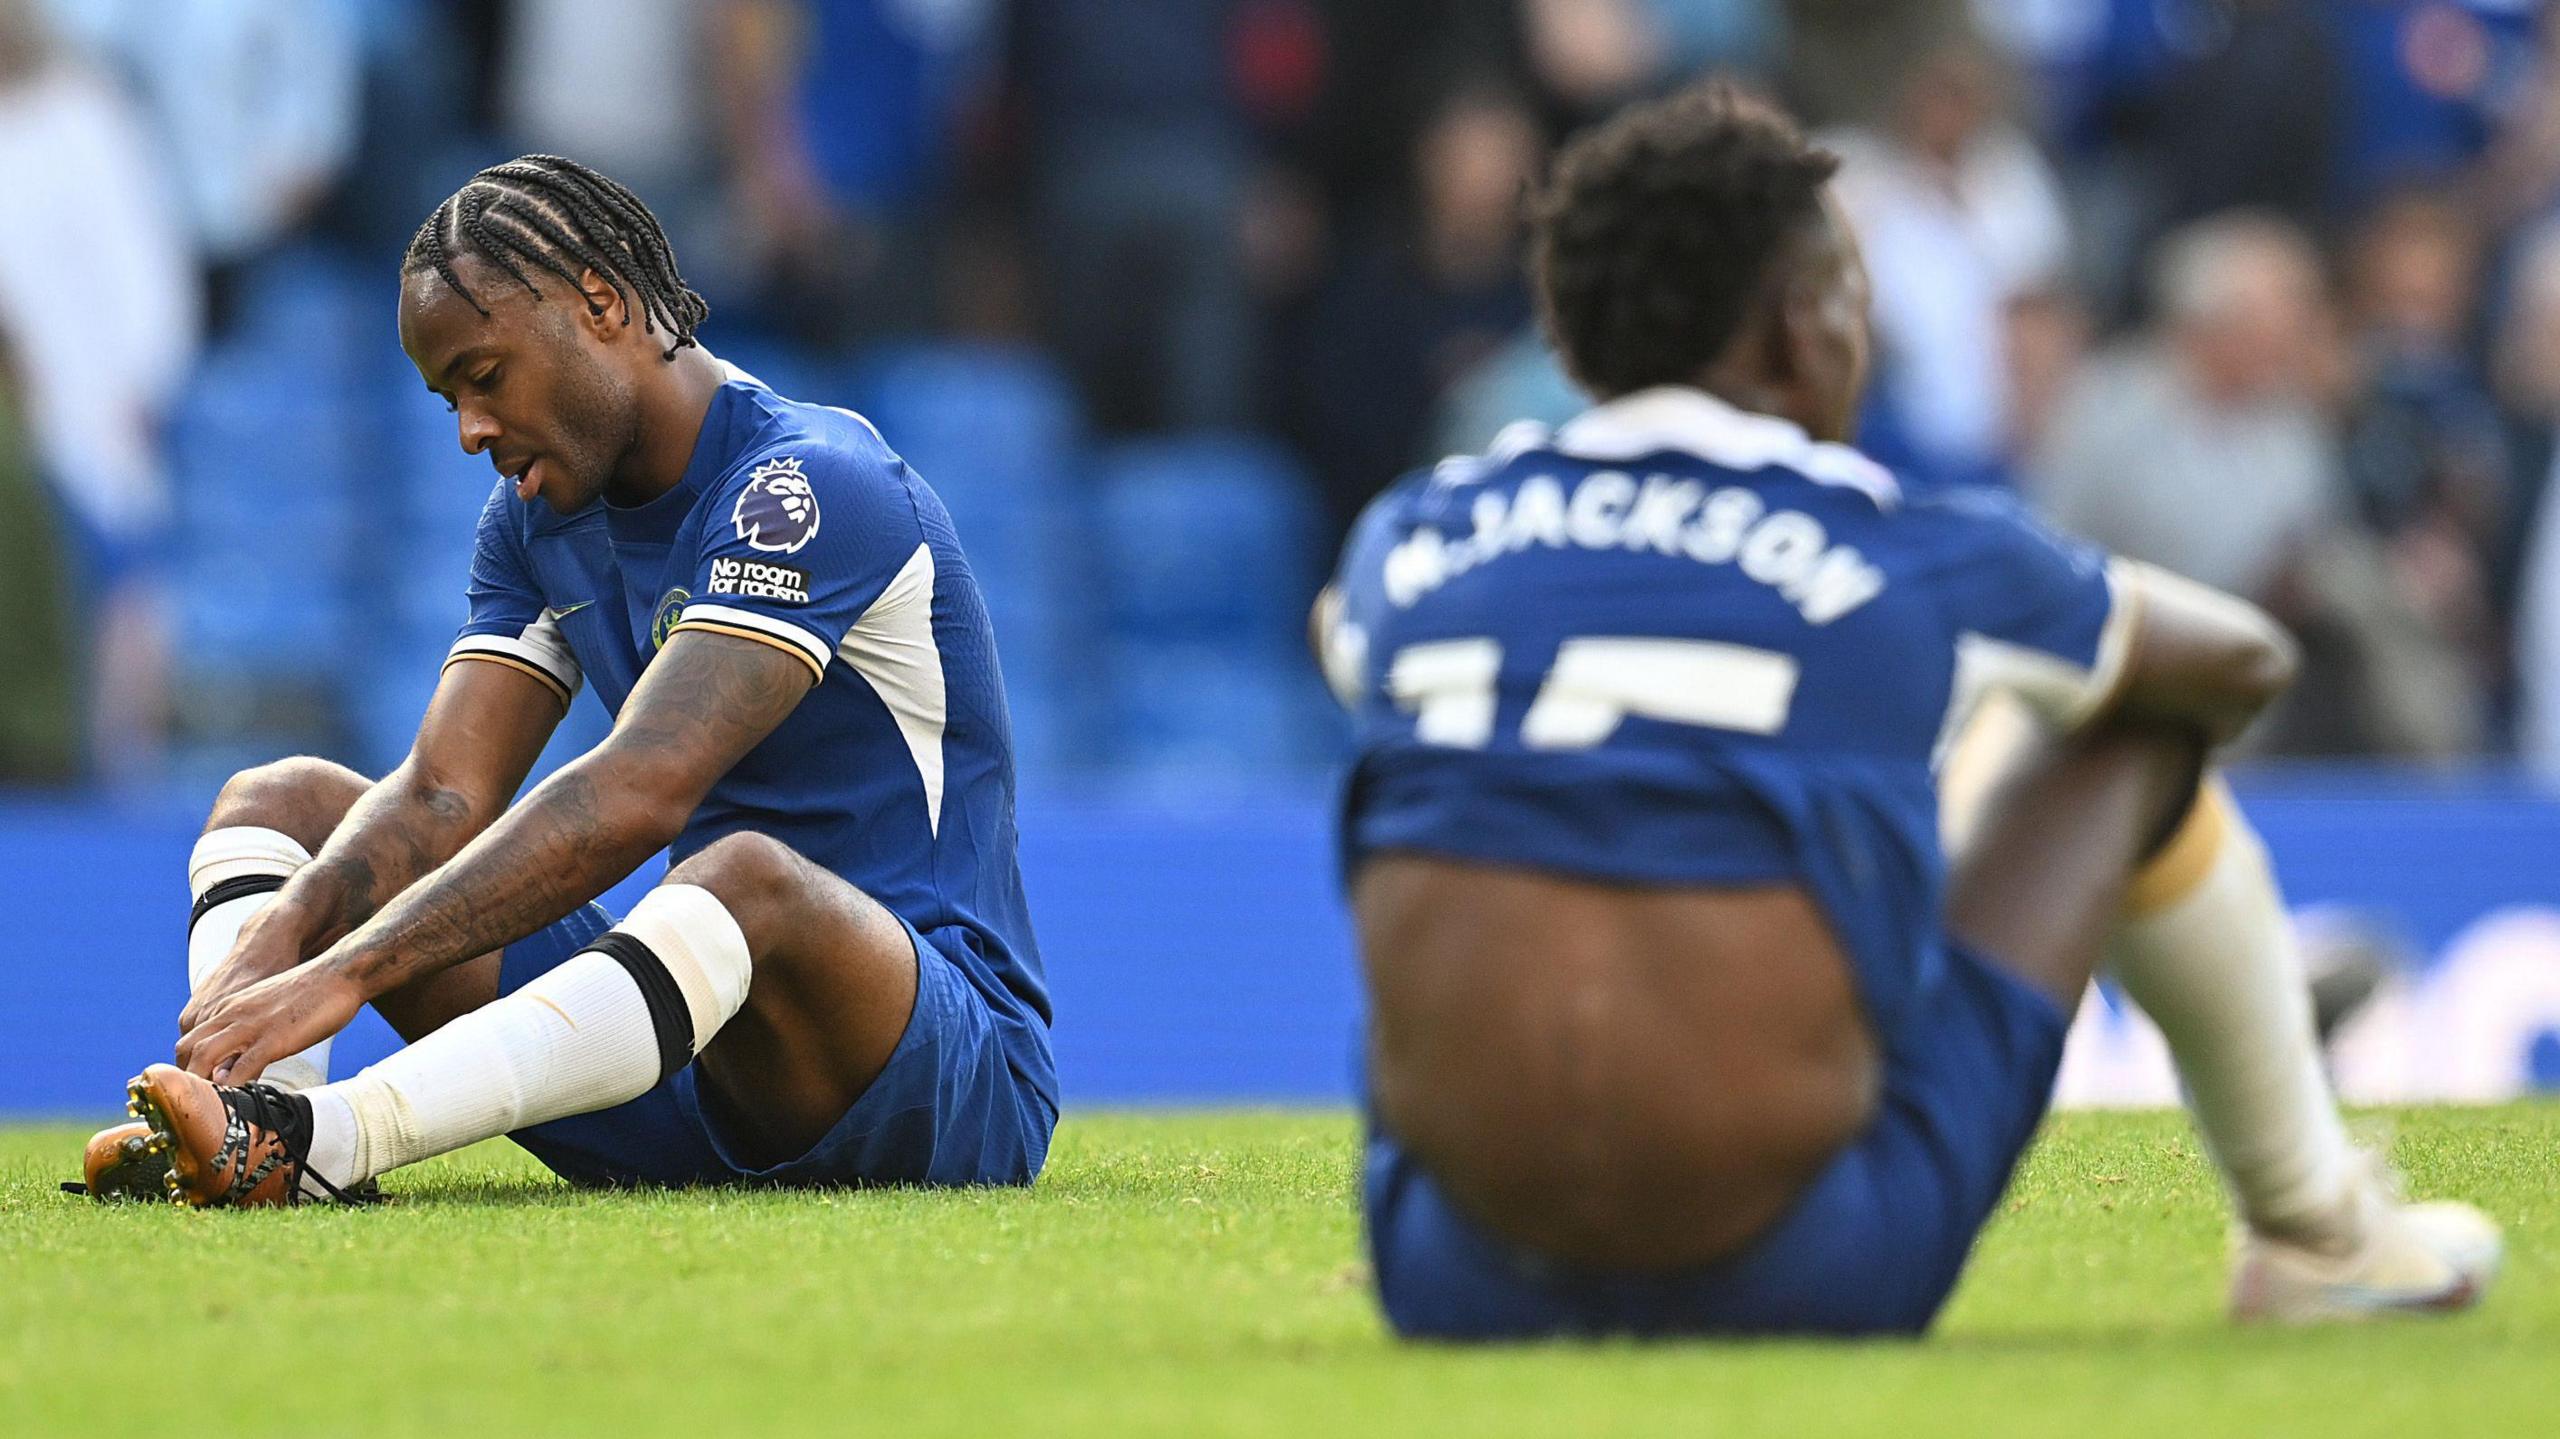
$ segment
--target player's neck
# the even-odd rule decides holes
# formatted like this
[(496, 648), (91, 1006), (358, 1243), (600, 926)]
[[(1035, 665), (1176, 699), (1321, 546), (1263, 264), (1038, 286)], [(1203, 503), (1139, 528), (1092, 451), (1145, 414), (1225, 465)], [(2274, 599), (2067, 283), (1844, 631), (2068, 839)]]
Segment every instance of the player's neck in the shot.
[(1852, 426), (1835, 408), (1835, 399), (1820, 392), (1822, 387), (1799, 376), (1773, 379), (1771, 371), (1777, 368), (1764, 357), (1765, 341), (1759, 336), (1746, 336), (1714, 363), (1702, 369), (1690, 382), (1692, 386), (1742, 411), (1788, 421), (1819, 442), (1847, 443)]
[(1720, 369), (1706, 372), (1695, 382), (1698, 389), (1746, 413), (1770, 416), (1804, 426), (1794, 398), (1785, 387), (1770, 384), (1755, 377)]
[(681, 482), (689, 466), (713, 398), (727, 377), (723, 364), (698, 345), (682, 349), (643, 383), (639, 398), (636, 441), (606, 487), (606, 499), (617, 506), (638, 506), (660, 497)]

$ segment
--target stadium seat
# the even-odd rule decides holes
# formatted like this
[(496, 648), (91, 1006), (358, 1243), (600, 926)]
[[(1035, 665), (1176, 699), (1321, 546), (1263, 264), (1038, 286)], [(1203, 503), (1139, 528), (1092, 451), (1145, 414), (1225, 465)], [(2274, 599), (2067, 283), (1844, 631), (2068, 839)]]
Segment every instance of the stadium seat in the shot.
[(365, 774), (380, 775), (397, 766), (406, 755), (435, 686), (444, 650), (442, 644), (426, 650), (414, 643), (390, 643), (367, 656), (364, 682), (351, 688), (350, 717), (356, 754), (350, 762)]
[(367, 358), (379, 352), (394, 315), (394, 292), (387, 275), (343, 256), (308, 248), (291, 248), (262, 257), (239, 274), (229, 312), (236, 317), (232, 342), (280, 358), (296, 375), (332, 388), (351, 386), (368, 371)]
[(467, 455), (459, 446), (455, 417), (403, 366), (399, 375), (387, 375), (373, 399), (379, 439), (358, 462), (364, 472), (359, 482), (392, 499), (403, 521), (418, 527), (417, 533), (459, 527), (467, 541), (498, 478), (487, 457)]
[(1317, 524), (1310, 487), (1298, 470), (1273, 446), (1241, 436), (1199, 435), (1128, 442), (1105, 450), (1095, 462), (1101, 496), (1098, 535), (1108, 583), (1111, 624), (1118, 635), (1156, 640), (1184, 639), (1260, 647), (1292, 642), (1303, 630), (1305, 608), (1317, 585), (1312, 540)]
[(346, 480), (347, 415), (324, 398), (275, 384), (272, 358), (241, 344), (211, 352), (177, 407), (171, 425), (172, 474), (178, 520), (176, 571), (181, 673), (226, 672), (274, 678), (320, 676), (334, 672), (347, 654), (349, 591), (361, 528)]
[(720, 358), (741, 368), (780, 394), (815, 403), (838, 404), (845, 403), (844, 380), (823, 359), (789, 343), (758, 334), (722, 327), (713, 350)]
[(856, 409), (870, 417), (897, 450), (948, 499), (954, 494), (1042, 497), (1053, 493), (1071, 477), (1084, 431), (1067, 381), (1044, 356), (1024, 348), (965, 344), (920, 344), (889, 347), (866, 356), (851, 372), (846, 387)]
[(1311, 668), (1270, 652), (1246, 654), (1227, 647), (1194, 643), (1123, 640), (1112, 643), (1114, 770), (1137, 788), (1189, 795), (1206, 790), (1248, 790), (1323, 764), (1333, 755), (1335, 722)]
[[(1100, 698), (1093, 647), (1099, 627), (1092, 566), (1091, 513), (1082, 466), (1083, 427), (1067, 384), (1048, 359), (1031, 350), (986, 345), (917, 343), (874, 350), (849, 372), (845, 386), (855, 406), (944, 500), (994, 621), (1009, 688), (1043, 697), (1027, 706), (1026, 730), (1057, 735), (1062, 758), (1075, 749), (1081, 725), (1071, 717), (1089, 710)], [(1054, 726), (1039, 715), (1061, 715)]]

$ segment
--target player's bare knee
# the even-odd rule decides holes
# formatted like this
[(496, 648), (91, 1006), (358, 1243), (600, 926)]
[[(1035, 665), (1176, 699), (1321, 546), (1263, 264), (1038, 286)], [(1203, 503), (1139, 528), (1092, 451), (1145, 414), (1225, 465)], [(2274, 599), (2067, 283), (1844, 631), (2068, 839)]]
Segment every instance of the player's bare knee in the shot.
[(257, 826), (285, 833), (314, 853), (321, 848), (352, 806), (371, 785), (363, 776), (333, 761), (298, 755), (237, 772), (219, 791), (205, 826), (206, 831), (235, 826)]
[(696, 885), (716, 897), (749, 936), (771, 935), (786, 927), (787, 912), (805, 896), (804, 872), (807, 862), (786, 844), (760, 833), (740, 832), (725, 836), (671, 868), (665, 883)]

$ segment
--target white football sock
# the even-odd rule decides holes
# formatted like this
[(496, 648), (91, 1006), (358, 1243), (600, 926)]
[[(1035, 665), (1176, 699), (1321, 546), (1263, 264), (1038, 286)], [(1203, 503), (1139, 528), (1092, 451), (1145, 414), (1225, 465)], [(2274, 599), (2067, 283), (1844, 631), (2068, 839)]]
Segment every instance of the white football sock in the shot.
[(2210, 778), (2186, 824), (2135, 879), (2123, 921), (2110, 942), (2107, 962), (2122, 986), (2165, 1035), (2204, 1145), (2224, 1175), (2244, 1220), (2257, 1229), (2313, 1242), (2350, 1242), (2354, 1235), (2330, 1228), (2352, 1224), (2355, 1208), (2348, 1200), (2361, 1170), (2324, 1073), (2308, 989), (2266, 851), (2218, 778)]
[[(191, 899), (200, 903), (214, 887), (235, 881), (280, 880), (288, 878), (312, 858), (295, 839), (278, 831), (256, 826), (229, 826), (207, 831), (196, 843), (189, 864)], [(187, 967), (190, 994), (199, 990), (212, 970), (229, 955), (246, 923), (276, 899), (276, 888), (270, 884), (212, 905), (195, 918), (188, 932)], [(326, 1082), (330, 1042), (325, 1039), (302, 1052), (269, 1064), (261, 1078), (284, 1089), (304, 1090)]]
[(520, 989), (450, 1023), (346, 1081), (313, 1091), (314, 1133), (308, 1169), (343, 1187), (420, 1160), (544, 1122), (622, 1104), (650, 1090), (668, 1070), (666, 1059), (695, 1055), (744, 1003), (752, 971), (746, 938), (733, 917), (707, 889), (682, 884), (662, 886), (644, 898), (611, 934)]

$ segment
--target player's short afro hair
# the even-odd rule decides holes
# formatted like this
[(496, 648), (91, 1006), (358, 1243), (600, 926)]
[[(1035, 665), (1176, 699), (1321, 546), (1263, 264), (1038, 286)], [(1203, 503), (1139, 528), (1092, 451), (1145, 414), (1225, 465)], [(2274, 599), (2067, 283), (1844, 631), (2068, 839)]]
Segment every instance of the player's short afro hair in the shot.
[(1838, 169), (1838, 157), (1813, 145), (1783, 111), (1725, 82), (1711, 82), (1627, 110), (1568, 144), (1530, 205), (1531, 261), (1542, 321), (1572, 378), (1603, 399), (1662, 384), (1690, 383), (1723, 352), (1741, 327), (1775, 258), (1791, 238), (1822, 214), (1821, 188)]

